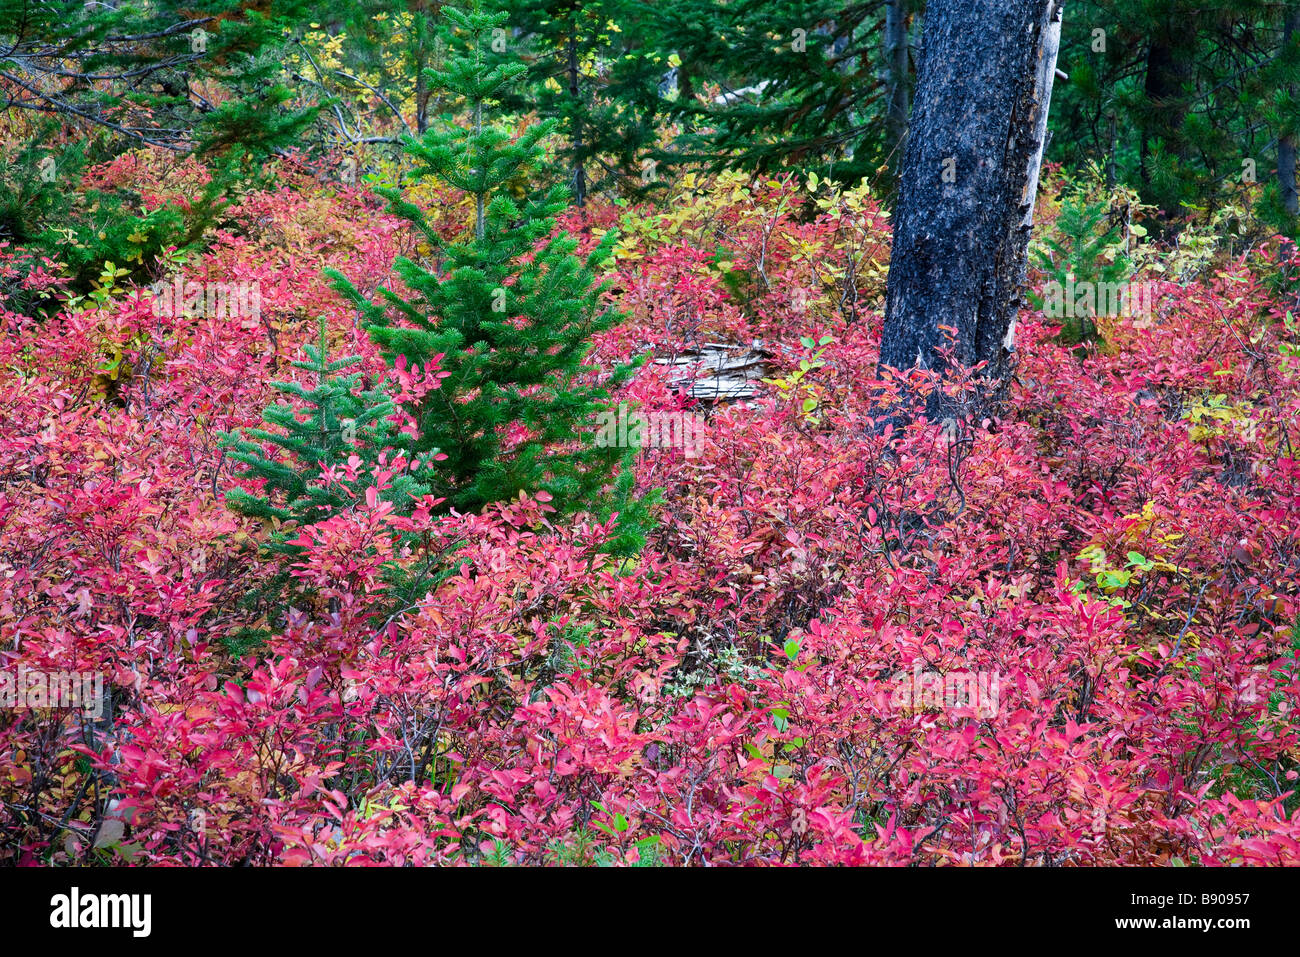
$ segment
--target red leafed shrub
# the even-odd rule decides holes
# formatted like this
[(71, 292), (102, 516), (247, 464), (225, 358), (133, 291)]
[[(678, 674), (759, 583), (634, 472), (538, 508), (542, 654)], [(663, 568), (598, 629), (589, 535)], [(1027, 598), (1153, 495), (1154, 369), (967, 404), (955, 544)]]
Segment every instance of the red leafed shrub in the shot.
[[(605, 554), (612, 528), (585, 516), (559, 521), (543, 498), (526, 494), (475, 515), (396, 512), (381, 495), (403, 462), (385, 458), (347, 509), (289, 532), (298, 554), (284, 570), (258, 546), (275, 530), (223, 506), (234, 479), (217, 436), (254, 423), (323, 313), (332, 337), (372, 380), (391, 373), (320, 276), (326, 265), (378, 281), (410, 239), (359, 190), (334, 191), (295, 170), (276, 191), (245, 196), (204, 255), (179, 267), (185, 280), (257, 283), (257, 315), (159, 314), (133, 290), (38, 321), (9, 312), (0, 323), (0, 672), (98, 674), (103, 686), (90, 707), (0, 710), (0, 858), (21, 863), (380, 865), (569, 863), (644, 864), (1241, 864), (1300, 862), (1297, 628), (1300, 507), (1300, 334), (1264, 278), (1284, 251), (1226, 263), (1192, 284), (1159, 283), (1155, 316), (1108, 324), (1105, 347), (1080, 356), (1056, 344), (1043, 316), (1021, 316), (1018, 374), (999, 420), (885, 426), (893, 384), (875, 379), (888, 224), (870, 196), (780, 181), (688, 180), (665, 210), (600, 208), (565, 220), (585, 245), (618, 226), (609, 293), (630, 318), (594, 344), (598, 365), (647, 350), (674, 358), (719, 342), (767, 353), (752, 399), (709, 407), (689, 397), (677, 365), (647, 363), (619, 399), (651, 413), (694, 417), (691, 447), (646, 448), (637, 462), (639, 488), (664, 490), (658, 528), (635, 560)], [(240, 637), (269, 627), (264, 612), (240, 599), (283, 570), (309, 595), (261, 645)], [(58, 291), (58, 264), (14, 274)], [(135, 175), (124, 161), (94, 172), (107, 184)], [(202, 178), (194, 170), (166, 182), (168, 200)], [(0, 282), (22, 252), (0, 248)]]

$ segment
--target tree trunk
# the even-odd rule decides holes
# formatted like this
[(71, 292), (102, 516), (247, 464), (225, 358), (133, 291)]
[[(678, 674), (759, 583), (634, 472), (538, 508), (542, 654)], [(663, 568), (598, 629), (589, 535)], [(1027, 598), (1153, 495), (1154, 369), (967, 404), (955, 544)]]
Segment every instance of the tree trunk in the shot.
[(1189, 151), (1184, 126), (1188, 110), (1188, 100), (1185, 85), (1191, 78), (1195, 63), (1197, 30), (1195, 12), (1177, 10), (1173, 3), (1163, 26), (1149, 38), (1144, 89), (1145, 102), (1141, 115), (1140, 161), (1144, 194), (1169, 214), (1179, 212), (1177, 187), (1162, 186), (1153, 169), (1151, 141), (1161, 139), (1165, 154), (1176, 160), (1185, 160)]
[[(954, 359), (964, 367), (987, 363), (982, 375), (992, 380), (979, 404), (990, 405), (1000, 398), (1011, 368), (1016, 316), (1026, 273), (1026, 257), (1061, 26), (1060, 0), (932, 0), (927, 6), (915, 97), (901, 177), (881, 348), (881, 368), (947, 370), (939, 350), (950, 343), (942, 326), (955, 330)], [(957, 413), (935, 398), (926, 410), (932, 419)]]
[[(1295, 218), (1300, 213), (1300, 196), (1297, 191), (1296, 168), (1296, 137), (1294, 132), (1287, 131), (1279, 138), (1278, 155), (1278, 177), (1281, 200), (1288, 215)], [(1289, 48), (1296, 30), (1300, 25), (1300, 8), (1292, 8), (1287, 11), (1284, 21), (1282, 46), (1284, 51)]]
[(586, 188), (584, 157), (584, 137), (579, 66), (576, 31), (576, 13), (573, 32), (569, 35), (567, 52), (568, 56), (569, 93), (572, 99), (573, 190), (576, 206), (581, 207), (585, 206)]
[[(434, 92), (429, 88), (425, 72), (431, 65), (441, 67), (441, 42), (432, 25), (441, 17), (441, 4), (420, 1), (408, 5), (417, 20), (416, 40), (412, 54), (415, 77), (414, 99), (415, 103), (415, 134), (422, 137), (428, 127), (429, 106)], [(434, 63), (430, 63), (431, 53)]]
[(1117, 160), (1119, 145), (1117, 115), (1112, 111), (1109, 116), (1109, 145), (1105, 170), (1107, 189), (1114, 189), (1117, 183)]
[(1298, 194), (1296, 176), (1297, 170), (1295, 137), (1290, 134), (1279, 139), (1278, 160), (1278, 174), (1281, 198), (1287, 214), (1295, 218), (1300, 211), (1300, 194)]
[(414, 94), (416, 110), (416, 136), (422, 136), (427, 130), (427, 114), (430, 95), (425, 74), (425, 60), (423, 46), (421, 42), (415, 50), (414, 55), (416, 66), (416, 82)]
[(909, 108), (908, 69), (909, 54), (906, 18), (906, 0), (887, 0), (883, 41), (883, 57), (885, 68), (887, 99), (887, 125), (892, 148), (901, 150), (907, 130)]

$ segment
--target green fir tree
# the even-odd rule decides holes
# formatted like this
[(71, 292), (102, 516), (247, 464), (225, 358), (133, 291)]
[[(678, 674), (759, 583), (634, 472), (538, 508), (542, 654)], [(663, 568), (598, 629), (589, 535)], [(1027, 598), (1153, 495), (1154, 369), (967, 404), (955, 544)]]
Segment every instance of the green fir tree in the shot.
[[(601, 387), (586, 360), (592, 336), (613, 326), (622, 317), (601, 303), (603, 290), (592, 269), (608, 257), (612, 234), (584, 262), (575, 255), (576, 241), (555, 231), (555, 215), (566, 207), (564, 189), (534, 190), (518, 201), (509, 187), (527, 181), (543, 162), (539, 141), (553, 132), (554, 121), (539, 122), (516, 137), (503, 125), (490, 122), (491, 112), (527, 68), (493, 53), (491, 46), (507, 18), (475, 8), (470, 13), (444, 7), (448, 54), (443, 70), (429, 73), (430, 83), (461, 102), (462, 114), (443, 114), (420, 139), (408, 138), (404, 147), (417, 163), (417, 175), (434, 178), (473, 197), (473, 211), (458, 238), (445, 242), (398, 189), (380, 191), (435, 252), (429, 260), (397, 259), (394, 269), (407, 293), (380, 287), (380, 302), (369, 299), (341, 274), (333, 273), (337, 288), (358, 305), (371, 335), (392, 363), (400, 357), (423, 369), (439, 356), (443, 385), (410, 407), (418, 433), (403, 446), (416, 455), (438, 448), (447, 456), (436, 473), (433, 492), (464, 513), (526, 493), (548, 492), (560, 513), (592, 508), (599, 513), (617, 510), (624, 519), (618, 548), (635, 548), (647, 501), (633, 502), (630, 461), (635, 449), (600, 447), (595, 443), (596, 422), (612, 388), (627, 380), (636, 366), (621, 364)], [(624, 466), (609, 497), (606, 492), (620, 463)]]
[[(1037, 239), (1032, 249), (1032, 257), (1044, 274), (1044, 283), (1058, 291), (1074, 288), (1077, 283), (1088, 283), (1095, 289), (1105, 285), (1118, 286), (1127, 282), (1132, 274), (1132, 263), (1124, 251), (1125, 239), (1124, 222), (1115, 220), (1098, 170), (1094, 165), (1083, 180), (1068, 187), (1062, 198), (1060, 212), (1051, 229)], [(1062, 315), (1048, 317), (1062, 320), (1058, 341), (1073, 346), (1101, 341), (1094, 311), (1078, 309), (1072, 301)], [(1044, 297), (1032, 292), (1027, 296), (1036, 308), (1062, 306), (1064, 303), (1047, 303)]]
[(504, 105), (513, 111), (557, 119), (559, 135), (555, 143), (554, 175), (569, 186), (574, 204), (583, 206), (590, 194), (619, 188), (636, 192), (654, 184), (654, 165), (644, 162), (659, 133), (654, 121), (662, 106), (658, 86), (668, 66), (666, 59), (647, 47), (643, 38), (651, 14), (642, 4), (625, 0), (502, 0), (513, 35), (494, 38), (501, 50), (518, 50), (528, 69), (522, 82), (505, 91)]
[[(384, 454), (391, 464), (397, 439), (396, 407), (384, 383), (369, 389), (363, 388), (361, 371), (345, 372), (361, 360), (356, 356), (330, 360), (325, 323), (321, 318), (319, 345), (305, 345), (306, 358), (291, 365), (312, 374), (315, 381), (308, 386), (280, 380), (271, 386), (290, 400), (271, 404), (262, 414), (268, 428), (250, 428), (224, 437), (227, 457), (243, 466), (237, 478), (262, 482), (260, 492), (234, 488), (226, 493), (226, 504), (238, 513), (262, 520), (274, 528), (263, 547), (267, 553), (286, 558), (254, 600), (269, 604), (277, 618), (290, 598), (289, 565), (302, 549), (291, 541), (303, 527), (321, 522), (353, 505), (372, 484), (371, 470)], [(399, 471), (380, 495), (401, 511), (430, 492), (423, 473), (434, 469), (435, 448), (412, 461), (412, 468)], [(343, 473), (343, 466), (354, 456), (363, 463), (352, 480)]]

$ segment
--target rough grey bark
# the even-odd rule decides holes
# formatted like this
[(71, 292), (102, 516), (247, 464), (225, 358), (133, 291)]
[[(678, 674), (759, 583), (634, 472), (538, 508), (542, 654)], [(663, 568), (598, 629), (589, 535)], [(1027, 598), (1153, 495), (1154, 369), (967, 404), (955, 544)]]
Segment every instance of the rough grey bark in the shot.
[[(1281, 199), (1288, 215), (1294, 217), (1300, 214), (1300, 195), (1297, 190), (1297, 161), (1296, 138), (1293, 132), (1288, 132), (1279, 138), (1278, 155), (1278, 176)], [(1291, 8), (1286, 13), (1284, 21), (1282, 47), (1288, 48), (1297, 29), (1300, 25), (1300, 8)]]
[[(916, 90), (900, 182), (881, 351), (882, 368), (946, 370), (939, 350), (950, 343), (942, 327), (955, 329), (955, 360), (965, 367), (987, 362), (983, 375), (1004, 385), (1011, 369), (1016, 317), (1026, 273), (1026, 256), (1060, 33), (1060, 0), (932, 0), (927, 6)], [(936, 399), (929, 410), (931, 416), (952, 414)], [(995, 384), (983, 400), (996, 402), (1002, 390)]]

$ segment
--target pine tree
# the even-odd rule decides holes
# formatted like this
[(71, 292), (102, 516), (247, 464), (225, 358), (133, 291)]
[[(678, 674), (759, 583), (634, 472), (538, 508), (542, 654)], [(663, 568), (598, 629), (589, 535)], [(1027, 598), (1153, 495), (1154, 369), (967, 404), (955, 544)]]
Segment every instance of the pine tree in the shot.
[[(1060, 211), (1051, 231), (1043, 235), (1033, 252), (1033, 258), (1043, 273), (1045, 283), (1055, 283), (1060, 288), (1073, 288), (1075, 283), (1106, 284), (1118, 285), (1128, 281), (1132, 272), (1132, 263), (1122, 251), (1124, 236), (1121, 223), (1115, 222), (1111, 214), (1111, 204), (1101, 185), (1099, 172), (1094, 165), (1089, 171), (1089, 179), (1070, 187), (1063, 196)], [(1071, 346), (1098, 341), (1100, 337), (1094, 314), (1077, 314), (1071, 308), (1063, 318), (1058, 341)], [(1045, 303), (1044, 297), (1031, 292), (1028, 299), (1041, 309)]]
[[(737, 166), (773, 174), (792, 166), (814, 169), (844, 183), (872, 176), (894, 152), (903, 124), (888, 122), (890, 86), (882, 81), (884, 20), (876, 3), (844, 3), (837, 0), (737, 0), (724, 5), (708, 0), (665, 0), (654, 5), (659, 49), (675, 51), (679, 60), (678, 81), (682, 93), (668, 109), (689, 128), (676, 145), (679, 152), (661, 157), (669, 161), (704, 162), (715, 170)], [(707, 103), (694, 96), (707, 84), (716, 84), (723, 93)], [(895, 67), (897, 53), (888, 54)]]
[(1142, 198), (1175, 219), (1241, 201), (1244, 192), (1257, 199), (1256, 211), (1284, 229), (1295, 230), (1295, 219), (1285, 212), (1285, 187), (1271, 181), (1270, 172), (1287, 153), (1288, 137), (1295, 133), (1295, 90), (1300, 84), (1300, 41), (1288, 41), (1287, 23), (1295, 23), (1300, 0), (1076, 0), (1064, 18), (1060, 63), (1070, 80), (1060, 85), (1052, 110), (1053, 138), (1049, 157), (1075, 167), (1097, 158), (1109, 168), (1112, 179), (1140, 189)]
[[(309, 388), (294, 382), (276, 381), (271, 387), (296, 401), (279, 401), (263, 411), (263, 420), (278, 431), (253, 427), (229, 438), (227, 457), (246, 466), (239, 478), (263, 480), (264, 486), (261, 495), (235, 488), (227, 493), (226, 503), (240, 513), (260, 519), (302, 526), (316, 523), (352, 504), (370, 483), (364, 472), (352, 481), (339, 477), (327, 479), (321, 473), (342, 466), (353, 455), (369, 466), (377, 462), (380, 454), (396, 445), (396, 427), (392, 419), (397, 410), (383, 383), (369, 390), (361, 390), (362, 372), (340, 374), (360, 361), (357, 355), (331, 361), (328, 354), (327, 331), (322, 317), (319, 344), (303, 346), (307, 359), (293, 362), (291, 366), (313, 373), (316, 382)], [(397, 475), (384, 497), (399, 507), (429, 492), (409, 471)], [(298, 549), (283, 542), (284, 534), (269, 546), (272, 551), (293, 555)], [(279, 450), (268, 457), (263, 447), (267, 443)], [(435, 448), (421, 458), (428, 463), (437, 453)]]
[[(404, 149), (417, 161), (417, 174), (435, 178), (469, 195), (474, 209), (458, 239), (443, 242), (419, 210), (396, 190), (382, 190), (396, 213), (404, 217), (436, 252), (441, 264), (398, 258), (394, 268), (409, 296), (381, 286), (381, 301), (371, 301), (341, 274), (333, 273), (337, 288), (358, 305), (371, 335), (392, 363), (400, 356), (421, 369), (440, 355), (443, 384), (408, 409), (418, 425), (416, 437), (404, 444), (413, 455), (440, 448), (446, 456), (434, 477), (434, 493), (446, 499), (446, 507), (469, 512), (526, 492), (548, 492), (559, 512), (575, 511), (598, 503), (616, 465), (629, 462), (634, 450), (597, 447), (594, 427), (608, 393), (591, 381), (595, 368), (584, 364), (592, 335), (611, 327), (620, 317), (601, 303), (603, 287), (595, 283), (592, 267), (607, 258), (611, 236), (583, 263), (570, 236), (553, 233), (556, 214), (566, 206), (562, 188), (534, 192), (517, 202), (508, 186), (525, 180), (540, 165), (539, 141), (554, 130), (553, 120), (536, 124), (515, 138), (502, 126), (489, 123), (490, 111), (527, 67), (494, 56), (489, 46), (506, 17), (476, 8), (469, 12), (443, 8), (449, 29), (447, 61), (429, 82), (461, 99), (467, 126), (444, 114), (421, 139), (407, 138)], [(630, 468), (624, 468), (612, 502), (633, 528)], [(614, 388), (632, 374), (633, 366), (624, 364), (613, 371), (607, 385)]]
[[(0, 0), (0, 89), (11, 117), (27, 111), (34, 133), (0, 162), (0, 239), (24, 245), (35, 258), (49, 256), (63, 264), (73, 296), (89, 293), (108, 261), (127, 269), (128, 281), (146, 283), (168, 247), (197, 247), (228, 205), (253, 181), (265, 178), (261, 161), (295, 143), (316, 117), (318, 107), (289, 104), (293, 94), (280, 80), (286, 35), (324, 5), (318, 0), (277, 0), (273, 10), (258, 11), (242, 0), (152, 0), (148, 3), (86, 2), (82, 0)], [(78, 188), (83, 168), (142, 146), (202, 157), (210, 177), (197, 194), (141, 212), (141, 197), (125, 183), (106, 191)]]
[(64, 122), (105, 132), (124, 146), (154, 145), (183, 153), (194, 149), (206, 157), (248, 152), (259, 158), (295, 142), (317, 111), (288, 106), (293, 93), (279, 79), (285, 35), (326, 7), (317, 0), (280, 0), (262, 10), (241, 0), (153, 0), (149, 3), (90, 3), (83, 0), (0, 0), (0, 89), (9, 96), (6, 106), (59, 117)]
[[(244, 466), (237, 478), (263, 482), (260, 492), (235, 487), (226, 493), (226, 503), (232, 510), (276, 526), (264, 546), (265, 552), (292, 560), (302, 549), (290, 541), (301, 528), (324, 520), (352, 505), (372, 483), (367, 468), (359, 470), (356, 479), (348, 479), (340, 469), (354, 455), (366, 466), (377, 465), (382, 454), (391, 462), (397, 442), (396, 407), (384, 383), (363, 390), (361, 372), (344, 373), (361, 360), (355, 355), (331, 361), (324, 318), (320, 320), (320, 343), (303, 347), (307, 359), (293, 362), (293, 367), (311, 373), (315, 380), (309, 387), (285, 380), (272, 383), (274, 390), (289, 398), (267, 407), (262, 414), (268, 428), (252, 428), (224, 436), (227, 457)], [(394, 476), (381, 497), (401, 510), (429, 493), (422, 470), (433, 470), (434, 449)], [(268, 602), (275, 612), (282, 608), (290, 582), (287, 561), (277, 569), (255, 599)]]
[(632, 0), (499, 0), (509, 19), (512, 36), (498, 39), (500, 46), (518, 47), (528, 68), (520, 85), (504, 91), (504, 105), (509, 109), (557, 119), (561, 137), (556, 149), (556, 162), (577, 206), (583, 206), (589, 193), (612, 185), (633, 186), (637, 177), (648, 186), (652, 167), (638, 165), (657, 137), (655, 118), (661, 107), (658, 86), (667, 67), (666, 59), (645, 46), (641, 39), (651, 13)]

